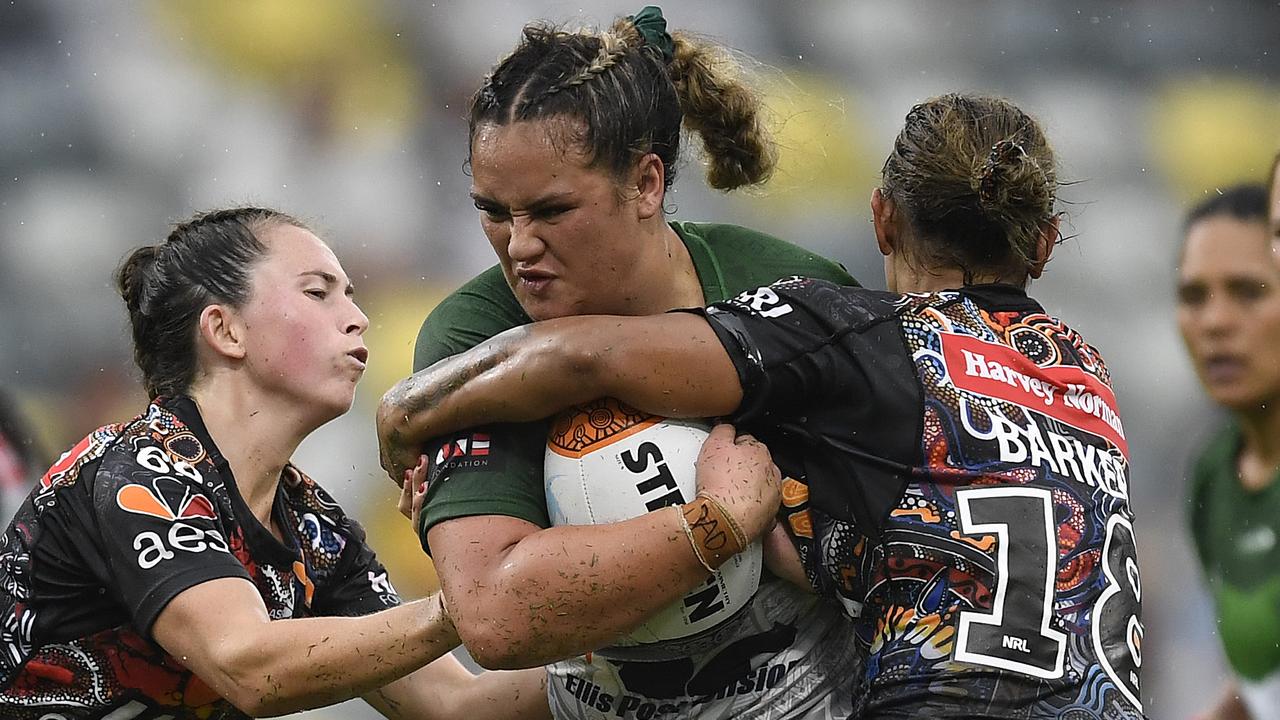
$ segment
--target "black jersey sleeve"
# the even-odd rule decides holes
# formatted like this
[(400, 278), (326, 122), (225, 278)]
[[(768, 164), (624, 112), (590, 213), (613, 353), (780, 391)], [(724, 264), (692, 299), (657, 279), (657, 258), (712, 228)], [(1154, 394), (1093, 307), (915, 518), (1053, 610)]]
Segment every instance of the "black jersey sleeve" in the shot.
[(169, 602), (181, 592), (202, 582), (223, 577), (249, 577), (248, 572), (230, 550), (226, 528), (211, 490), (223, 481), (220, 477), (207, 476), (150, 439), (134, 437), (119, 442), (107, 452), (97, 472), (93, 490), (93, 506), (102, 541), (102, 553), (114, 584), (113, 589), (131, 613), (135, 627), (148, 636), (157, 616)]
[(312, 609), (319, 615), (332, 616), (354, 616), (363, 615), (399, 605), (401, 601), (389, 578), (387, 571), (368, 544), (363, 527), (351, 517), (345, 517), (340, 524), (340, 531), (345, 538), (345, 543), (334, 572), (317, 589)]
[(741, 293), (728, 301), (710, 306), (705, 314), (735, 364), (743, 390), (743, 401), (734, 418), (737, 422), (749, 424), (801, 415), (823, 399), (835, 396), (854, 398), (865, 396), (867, 376), (840, 344), (849, 327), (843, 318), (827, 312), (837, 286), (823, 281), (794, 278)]
[[(869, 411), (886, 376), (900, 381), (910, 366), (896, 323), (895, 295), (839, 285), (820, 279), (794, 277), (742, 293), (727, 301), (710, 306), (705, 314), (736, 367), (743, 390), (743, 401), (733, 419), (746, 425), (805, 417), (814, 408), (840, 406), (846, 414)], [(861, 418), (851, 416), (851, 423)]]
[(873, 536), (901, 489), (919, 452), (914, 439), (919, 436), (921, 389), (896, 320), (898, 295), (836, 285), (821, 279), (791, 278), (737, 296), (706, 309), (705, 316), (734, 363), (743, 391), (743, 401), (730, 420), (765, 440), (784, 472), (809, 478), (814, 506), (834, 518), (857, 520), (865, 532)]

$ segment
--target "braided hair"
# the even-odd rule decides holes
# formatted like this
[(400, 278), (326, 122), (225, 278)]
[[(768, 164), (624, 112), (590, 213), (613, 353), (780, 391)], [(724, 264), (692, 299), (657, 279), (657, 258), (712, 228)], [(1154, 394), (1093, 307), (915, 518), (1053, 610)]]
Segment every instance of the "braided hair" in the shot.
[(653, 152), (663, 161), (667, 190), (676, 178), (682, 125), (703, 139), (709, 185), (726, 190), (767, 181), (776, 165), (776, 150), (764, 122), (763, 104), (757, 92), (742, 80), (741, 68), (726, 48), (686, 33), (674, 32), (666, 49), (646, 40), (632, 16), (616, 20), (608, 30), (568, 30), (540, 22), (525, 25), (518, 46), (493, 68), (471, 100), (468, 126), (473, 141), (480, 126), (557, 118), (577, 121), (572, 139), (586, 152), (591, 167), (603, 167), (622, 178), (638, 157)]

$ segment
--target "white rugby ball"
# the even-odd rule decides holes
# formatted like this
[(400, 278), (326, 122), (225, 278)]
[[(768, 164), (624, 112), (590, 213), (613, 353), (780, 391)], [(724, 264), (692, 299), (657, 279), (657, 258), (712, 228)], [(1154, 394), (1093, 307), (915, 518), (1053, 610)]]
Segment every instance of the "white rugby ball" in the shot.
[[(602, 524), (629, 519), (663, 507), (692, 500), (696, 493), (695, 461), (710, 428), (704, 421), (668, 419), (647, 415), (612, 399), (602, 399), (562, 413), (553, 422), (545, 455), (545, 495), (552, 525)], [(598, 654), (621, 659), (655, 660), (686, 656), (713, 647), (733, 632), (736, 623), (730, 621), (741, 617), (759, 585), (762, 561), (759, 541), (730, 559), (698, 587)]]

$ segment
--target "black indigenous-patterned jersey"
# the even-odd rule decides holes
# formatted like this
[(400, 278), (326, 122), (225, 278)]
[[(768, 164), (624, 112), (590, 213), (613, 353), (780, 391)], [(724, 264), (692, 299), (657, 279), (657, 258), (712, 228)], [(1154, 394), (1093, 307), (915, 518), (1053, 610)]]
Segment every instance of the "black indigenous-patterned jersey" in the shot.
[(194, 403), (185, 397), (158, 401), (131, 422), (101, 427), (68, 451), (44, 476), (0, 540), (0, 716), (10, 720), (108, 719), (113, 720), (225, 720), (248, 717), (221, 698), (150, 638), (151, 625), (169, 601), (191, 586), (220, 577), (243, 577), (256, 584), (272, 619), (325, 615), (362, 615), (399, 604), (385, 571), (365, 543), (362, 527), (347, 517), (328, 494), (291, 465), (283, 473), (273, 511), (286, 540), (282, 543), (251, 514), (236, 488), (228, 464), (207, 434)]
[(1141, 657), (1140, 588), (1128, 491), (1128, 448), (1107, 372), (1100, 354), (1018, 289), (997, 284), (929, 294), (898, 295), (796, 278), (740, 295), (704, 311), (738, 369), (745, 395), (735, 421), (768, 441), (784, 473), (801, 479), (784, 486), (784, 513), (812, 582), (823, 594), (836, 597), (857, 620), (858, 638), (868, 651), (862, 718), (1036, 718), (1129, 720), (1142, 717), (1139, 684)]

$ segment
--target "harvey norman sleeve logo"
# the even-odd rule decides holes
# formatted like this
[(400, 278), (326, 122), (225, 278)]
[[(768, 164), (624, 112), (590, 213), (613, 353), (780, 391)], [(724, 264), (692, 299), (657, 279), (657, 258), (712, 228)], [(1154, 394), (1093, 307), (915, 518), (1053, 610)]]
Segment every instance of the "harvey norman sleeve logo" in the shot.
[(1077, 367), (1061, 366), (1043, 368), (1007, 346), (980, 340), (971, 336), (941, 332), (944, 359), (951, 382), (959, 389), (1015, 404), (1037, 411), (1073, 427), (1109, 440), (1127, 457), (1128, 447), (1121, 420), (1116, 410), (1116, 401), (1111, 389), (1092, 375)]

